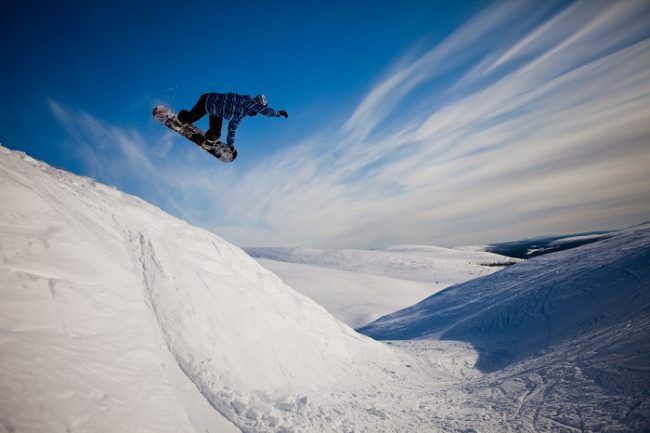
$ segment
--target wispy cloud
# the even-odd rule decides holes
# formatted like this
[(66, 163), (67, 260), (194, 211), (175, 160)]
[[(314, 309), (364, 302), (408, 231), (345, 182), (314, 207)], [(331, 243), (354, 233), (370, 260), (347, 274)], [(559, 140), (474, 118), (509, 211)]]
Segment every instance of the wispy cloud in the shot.
[(187, 219), (198, 224), (210, 222), (210, 215), (223, 213), (219, 208), (219, 201), (211, 200), (211, 196), (224, 193), (231, 171), (227, 169), (217, 171), (190, 146), (174, 146), (178, 141), (175, 133), (167, 131), (145, 136), (135, 128), (119, 127), (100, 120), (86, 112), (65, 107), (51, 99), (48, 103), (53, 114), (69, 135), (68, 148), (76, 154), (84, 167), (83, 174), (93, 177), (131, 193), (138, 195), (176, 215)]
[(176, 148), (168, 136), (144, 137), (139, 133), (108, 125), (85, 113), (73, 113), (51, 101), (50, 106), (79, 149), (91, 175), (124, 187), (241, 245), (287, 244), (326, 247), (364, 247), (395, 243), (429, 243), (454, 244), (492, 241), (553, 232), (622, 226), (650, 217), (650, 72), (649, 5), (644, 1), (603, 2), (589, 1), (560, 6), (544, 2), (507, 2), (494, 4), (422, 55), (394, 67), (365, 97), (336, 133), (306, 137), (303, 142), (252, 164), (220, 165)]

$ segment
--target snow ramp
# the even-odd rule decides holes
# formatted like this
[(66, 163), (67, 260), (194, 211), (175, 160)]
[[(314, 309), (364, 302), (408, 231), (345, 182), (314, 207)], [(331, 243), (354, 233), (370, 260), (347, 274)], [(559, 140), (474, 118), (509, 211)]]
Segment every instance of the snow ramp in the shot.
[(325, 402), (333, 388), (363, 382), (367, 376), (380, 377), (386, 366), (399, 362), (389, 347), (356, 333), (306, 296), (297, 293), (239, 249), (210, 232), (192, 226), (139, 199), (85, 178), (49, 166), (25, 155), (0, 146), (0, 226), (2, 230), (0, 273), (0, 422), (7, 431), (198, 431), (191, 409), (182, 410), (182, 384), (171, 376), (178, 367), (214, 408), (243, 431), (342, 431), (341, 416)]

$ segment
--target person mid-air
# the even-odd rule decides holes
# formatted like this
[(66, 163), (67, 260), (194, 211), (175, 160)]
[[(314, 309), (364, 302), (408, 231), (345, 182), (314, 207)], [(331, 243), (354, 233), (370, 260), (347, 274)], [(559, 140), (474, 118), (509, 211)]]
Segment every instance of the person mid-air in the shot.
[(275, 110), (268, 107), (266, 97), (261, 94), (254, 97), (232, 93), (213, 93), (203, 93), (191, 110), (181, 110), (176, 117), (181, 124), (193, 124), (205, 115), (209, 113), (209, 128), (205, 135), (206, 140), (210, 142), (218, 142), (221, 136), (222, 123), (224, 118), (228, 120), (228, 132), (226, 142), (229, 146), (234, 146), (236, 130), (243, 117), (261, 114), (270, 117), (283, 117), (288, 118), (287, 112), (283, 110)]
[[(232, 93), (203, 93), (191, 110), (181, 110), (177, 115), (164, 105), (157, 105), (153, 110), (153, 117), (162, 124), (182, 135), (202, 148), (206, 151), (224, 162), (233, 162), (238, 153), (234, 146), (236, 130), (243, 117), (260, 114), (271, 117), (288, 117), (286, 110), (277, 110), (267, 107), (266, 96), (258, 95), (254, 97)], [(209, 128), (205, 134), (193, 124), (207, 114), (209, 115)], [(226, 143), (220, 141), (222, 125), (224, 118), (229, 120)]]

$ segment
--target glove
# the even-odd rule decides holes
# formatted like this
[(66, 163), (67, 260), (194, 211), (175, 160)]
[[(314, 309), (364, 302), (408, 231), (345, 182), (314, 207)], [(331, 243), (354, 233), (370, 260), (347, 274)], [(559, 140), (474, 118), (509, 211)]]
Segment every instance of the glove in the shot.
[(280, 110), (279, 109), (278, 114), (281, 116), (285, 118), (288, 118), (288, 113), (284, 110)]

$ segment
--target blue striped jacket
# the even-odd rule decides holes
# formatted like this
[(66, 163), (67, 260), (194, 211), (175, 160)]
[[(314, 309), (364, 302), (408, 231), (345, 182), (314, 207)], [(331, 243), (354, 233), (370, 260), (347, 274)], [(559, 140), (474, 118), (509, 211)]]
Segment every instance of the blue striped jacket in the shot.
[(248, 115), (261, 114), (270, 117), (279, 117), (278, 111), (263, 105), (253, 97), (248, 95), (241, 95), (234, 93), (208, 93), (206, 101), (206, 111), (211, 115), (225, 118), (229, 120), (227, 140), (227, 144), (233, 145), (237, 128), (242, 119)]

